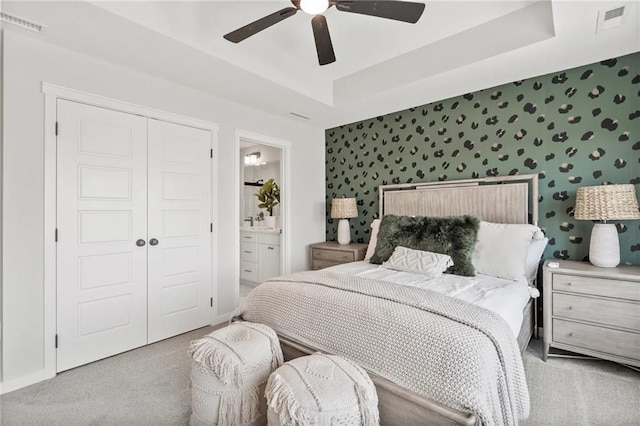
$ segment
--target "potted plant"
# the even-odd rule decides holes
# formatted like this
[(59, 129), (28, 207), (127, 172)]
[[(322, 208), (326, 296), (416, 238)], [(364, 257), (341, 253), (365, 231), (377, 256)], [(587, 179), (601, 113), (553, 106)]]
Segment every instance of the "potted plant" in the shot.
[[(280, 203), (280, 190), (279, 186), (275, 182), (273, 178), (265, 182), (260, 189), (258, 193), (254, 194), (260, 202), (257, 207), (265, 209), (269, 212), (269, 216), (272, 217), (273, 215), (273, 208)], [(269, 221), (265, 224), (269, 227), (275, 227), (275, 218), (267, 220)]]

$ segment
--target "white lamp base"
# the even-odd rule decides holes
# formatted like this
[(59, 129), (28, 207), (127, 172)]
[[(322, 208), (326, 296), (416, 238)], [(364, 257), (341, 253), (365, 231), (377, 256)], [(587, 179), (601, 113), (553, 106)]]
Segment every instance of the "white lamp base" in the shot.
[(340, 245), (348, 245), (351, 241), (350, 228), (348, 219), (340, 219), (339, 222), (338, 227), (337, 240)]
[(620, 253), (618, 233), (615, 224), (596, 223), (593, 227), (591, 235), (590, 244), (589, 260), (594, 266), (605, 267), (616, 267), (620, 262)]

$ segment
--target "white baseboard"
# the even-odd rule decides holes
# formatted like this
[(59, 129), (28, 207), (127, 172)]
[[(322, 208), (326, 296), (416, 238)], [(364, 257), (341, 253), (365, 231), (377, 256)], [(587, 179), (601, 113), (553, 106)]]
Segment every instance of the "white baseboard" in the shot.
[(219, 316), (213, 321), (212, 326), (221, 324), (222, 323), (227, 323), (231, 319), (233, 312), (230, 312)]
[[(43, 369), (9, 381), (0, 382), (0, 395), (1, 395), (35, 384), (42, 381), (50, 379), (56, 376), (56, 374), (47, 374), (46, 370)], [(212, 326), (228, 322), (232, 316), (233, 312), (230, 312), (219, 316), (212, 322)]]
[(5, 394), (37, 383), (51, 378), (55, 377), (55, 375), (48, 375), (44, 369), (37, 371), (18, 378), (0, 383), (0, 394)]

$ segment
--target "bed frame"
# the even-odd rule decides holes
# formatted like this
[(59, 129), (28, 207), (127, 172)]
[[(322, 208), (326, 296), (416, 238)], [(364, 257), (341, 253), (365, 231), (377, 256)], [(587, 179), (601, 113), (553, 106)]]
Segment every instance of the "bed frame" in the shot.
[[(385, 185), (379, 187), (380, 218), (385, 214), (432, 216), (441, 217), (445, 216), (468, 215), (477, 216), (483, 220), (498, 223), (531, 223), (537, 225), (538, 219), (538, 174), (501, 177), (492, 177), (454, 181)], [(373, 373), (369, 373), (377, 388), (381, 424), (394, 425), (398, 424), (461, 425), (474, 425), (480, 423), (475, 415), (458, 411), (403, 388)], [(525, 350), (533, 334), (536, 324), (535, 307), (532, 298), (524, 309), (523, 322), (517, 339), (521, 354)], [(318, 350), (282, 336), (279, 336), (285, 360), (289, 360), (314, 353)]]

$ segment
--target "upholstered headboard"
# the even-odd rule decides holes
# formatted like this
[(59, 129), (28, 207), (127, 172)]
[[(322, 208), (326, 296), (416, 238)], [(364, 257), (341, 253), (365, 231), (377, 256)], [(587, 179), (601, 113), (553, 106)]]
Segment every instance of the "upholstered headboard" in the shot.
[(383, 185), (379, 187), (380, 217), (386, 214), (442, 217), (447, 216), (470, 215), (476, 216), (485, 221), (497, 223), (531, 223), (537, 225), (538, 221), (538, 174), (492, 177), (454, 181), (416, 183), (391, 185)]

